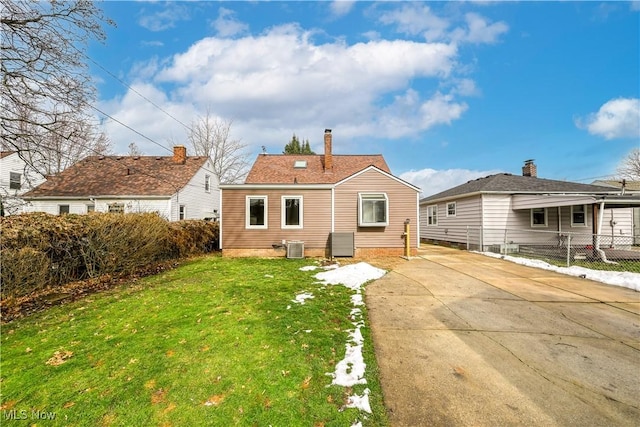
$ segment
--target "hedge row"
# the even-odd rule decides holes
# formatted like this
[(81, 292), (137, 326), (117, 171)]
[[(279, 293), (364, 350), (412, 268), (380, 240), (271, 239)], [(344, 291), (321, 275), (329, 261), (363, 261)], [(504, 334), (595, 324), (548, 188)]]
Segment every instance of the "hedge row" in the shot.
[(129, 274), (154, 263), (208, 252), (216, 249), (218, 237), (218, 223), (195, 220), (170, 222), (155, 214), (148, 213), (134, 214), (116, 214), (94, 213), (86, 215), (51, 215), (43, 213), (33, 213), (0, 218), (1, 235), (0, 244), (1, 279), (2, 283), (0, 294), (2, 298), (23, 296), (42, 289), (59, 286), (71, 282), (108, 274), (115, 276)]

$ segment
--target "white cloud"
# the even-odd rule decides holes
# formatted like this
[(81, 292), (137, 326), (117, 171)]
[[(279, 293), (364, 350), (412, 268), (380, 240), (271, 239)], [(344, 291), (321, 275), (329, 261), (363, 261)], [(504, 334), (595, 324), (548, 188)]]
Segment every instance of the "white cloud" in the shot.
[(331, 2), (330, 9), (333, 15), (337, 17), (341, 17), (347, 15), (352, 9), (356, 1), (348, 0), (336, 0)]
[(452, 34), (452, 38), (457, 41), (466, 42), (477, 44), (481, 43), (492, 44), (497, 42), (500, 35), (506, 33), (509, 29), (508, 25), (502, 21), (494, 23), (489, 23), (485, 18), (478, 14), (474, 13), (467, 13), (465, 16), (465, 20), (467, 25), (467, 29), (456, 29)]
[(575, 121), (576, 126), (587, 130), (590, 134), (604, 137), (607, 140), (619, 138), (636, 138), (640, 137), (640, 99), (636, 98), (617, 98), (609, 101), (602, 105), (597, 113), (590, 114), (585, 118), (577, 118)]
[[(315, 31), (306, 31), (296, 24), (287, 24), (270, 28), (260, 35), (245, 35), (237, 38), (209, 37), (197, 41), (185, 51), (168, 58), (154, 58), (147, 63), (135, 64), (130, 81), (145, 81), (144, 87), (165, 110), (174, 112), (183, 122), (188, 123), (210, 106), (212, 114), (234, 120), (234, 128), (246, 143), (253, 147), (267, 146), (271, 152), (279, 152), (293, 133), (311, 140), (313, 150), (319, 130), (325, 127), (334, 128), (340, 140), (346, 142), (367, 137), (394, 138), (415, 137), (424, 131), (443, 124), (448, 125), (459, 119), (468, 107), (461, 97), (478, 94), (474, 82), (469, 79), (459, 79), (454, 76), (459, 67), (457, 45), (406, 40), (373, 40), (351, 45), (340, 39), (320, 44), (314, 41)], [(169, 138), (184, 142), (184, 128), (130, 91), (122, 98), (106, 103), (107, 112), (140, 131), (161, 144)], [(132, 138), (131, 132), (110, 127), (111, 138), (119, 152), (125, 151)], [(145, 149), (142, 141), (139, 145), (147, 154), (154, 154), (162, 150)], [(221, 9), (220, 16), (228, 18), (232, 15)], [(419, 90), (414, 88), (415, 81), (420, 81)], [(340, 151), (340, 141), (335, 150)]]
[(421, 197), (425, 197), (436, 194), (475, 179), (498, 173), (501, 171), (477, 171), (462, 169), (457, 169), (437, 170), (429, 168), (419, 170), (410, 170), (399, 175), (400, 178), (413, 184), (421, 188)]
[(468, 13), (464, 16), (465, 20), (464, 26), (454, 27), (452, 20), (439, 17), (426, 4), (412, 3), (396, 9), (382, 13), (379, 18), (380, 22), (387, 25), (395, 25), (398, 32), (412, 36), (421, 35), (428, 41), (446, 41), (465, 42), (477, 44), (484, 43), (491, 44), (498, 42), (498, 37), (508, 31), (508, 25), (503, 22), (490, 23), (487, 19), (476, 13)]
[(175, 27), (175, 22), (188, 19), (190, 15), (187, 9), (183, 6), (172, 3), (168, 3), (166, 7), (162, 10), (154, 13), (142, 15), (138, 21), (139, 25), (151, 31), (157, 32)]
[[(134, 142), (144, 154), (153, 154), (166, 155), (170, 152), (160, 146), (170, 148), (175, 143), (184, 143), (186, 136), (185, 128), (172, 117), (188, 125), (197, 113), (190, 104), (172, 102), (164, 92), (151, 84), (139, 84), (131, 85), (132, 90), (128, 91), (124, 97), (101, 103), (100, 109), (106, 112), (116, 120), (106, 118), (104, 128), (114, 145), (113, 150), (115, 154), (126, 154), (129, 144)], [(159, 105), (168, 115), (152, 105)], [(122, 125), (122, 123), (138, 132), (135, 132)], [(140, 93), (144, 98), (135, 93)]]
[(410, 35), (424, 35), (427, 41), (436, 41), (444, 39), (448, 28), (450, 24), (448, 20), (439, 17), (434, 14), (428, 6), (416, 3), (417, 4), (408, 4), (400, 8), (383, 13), (379, 18), (380, 22), (389, 25), (395, 25), (398, 32)]
[(240, 21), (235, 18), (235, 11), (221, 7), (217, 18), (212, 22), (212, 26), (220, 37), (224, 37), (235, 36), (235, 35), (244, 33), (250, 28), (247, 24)]

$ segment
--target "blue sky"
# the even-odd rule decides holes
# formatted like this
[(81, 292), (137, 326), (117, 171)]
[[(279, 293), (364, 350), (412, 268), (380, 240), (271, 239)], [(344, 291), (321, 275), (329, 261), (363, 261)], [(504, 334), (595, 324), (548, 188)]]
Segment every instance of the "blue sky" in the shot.
[(640, 147), (640, 2), (360, 2), (341, 1), (127, 2), (111, 1), (100, 4), (106, 15), (118, 25), (107, 29), (107, 42), (90, 44), (91, 71), (97, 82), (100, 109), (138, 133), (106, 117), (103, 123), (117, 153), (126, 154), (132, 141), (147, 155), (167, 155), (172, 145), (187, 143), (185, 126), (206, 113), (233, 122), (231, 135), (247, 144), (252, 160), (264, 145), (269, 153), (280, 153), (293, 134), (310, 141), (313, 150), (321, 154), (324, 128), (332, 128), (335, 154), (383, 153), (393, 173), (421, 187), (425, 196), (497, 171), (519, 174), (525, 159), (535, 159), (539, 177), (587, 183), (614, 175), (617, 165), (632, 149)]

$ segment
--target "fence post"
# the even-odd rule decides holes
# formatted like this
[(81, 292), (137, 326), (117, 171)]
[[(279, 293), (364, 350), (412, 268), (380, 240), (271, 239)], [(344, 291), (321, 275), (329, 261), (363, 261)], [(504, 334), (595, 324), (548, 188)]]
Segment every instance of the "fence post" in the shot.
[(567, 267), (570, 267), (571, 257), (570, 255), (571, 251), (571, 233), (568, 233), (567, 236), (567, 256), (566, 254)]

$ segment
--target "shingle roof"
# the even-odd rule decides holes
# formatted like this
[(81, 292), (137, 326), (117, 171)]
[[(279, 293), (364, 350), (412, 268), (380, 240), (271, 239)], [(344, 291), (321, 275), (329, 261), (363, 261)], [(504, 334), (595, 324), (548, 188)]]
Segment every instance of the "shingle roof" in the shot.
[(0, 151), (0, 159), (7, 157), (12, 154), (17, 153), (17, 151)]
[(497, 174), (469, 181), (466, 183), (425, 198), (420, 201), (422, 202), (482, 192), (485, 193), (539, 193), (543, 194), (552, 193), (608, 194), (614, 194), (618, 191), (609, 187), (595, 185), (545, 179), (535, 177), (505, 174)]
[(207, 161), (207, 157), (187, 157), (184, 164), (175, 163), (172, 156), (90, 156), (80, 161), (22, 196), (26, 198), (37, 197), (78, 197), (101, 196), (127, 196), (131, 195), (144, 196), (171, 196), (184, 187), (195, 174)]
[[(259, 154), (245, 181), (246, 184), (291, 184), (295, 182), (302, 184), (332, 184), (340, 181), (372, 165), (386, 172), (391, 173), (382, 155), (332, 155), (332, 161), (333, 167), (331, 171), (324, 172), (324, 155), (279, 155)], [(294, 168), (295, 161), (306, 161), (306, 168)]]

